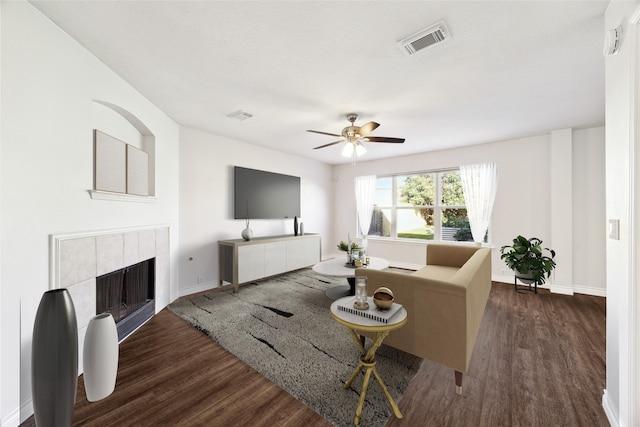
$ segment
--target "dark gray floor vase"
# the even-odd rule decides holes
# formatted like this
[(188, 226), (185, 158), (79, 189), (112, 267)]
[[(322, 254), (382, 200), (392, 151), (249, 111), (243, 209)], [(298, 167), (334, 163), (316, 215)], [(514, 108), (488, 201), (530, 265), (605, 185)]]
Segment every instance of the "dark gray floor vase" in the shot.
[(35, 420), (38, 427), (49, 426), (66, 427), (71, 425), (77, 390), (78, 372), (78, 338), (76, 314), (72, 300), (67, 289), (57, 289), (44, 292), (37, 311), (34, 324), (32, 344), (32, 392)]

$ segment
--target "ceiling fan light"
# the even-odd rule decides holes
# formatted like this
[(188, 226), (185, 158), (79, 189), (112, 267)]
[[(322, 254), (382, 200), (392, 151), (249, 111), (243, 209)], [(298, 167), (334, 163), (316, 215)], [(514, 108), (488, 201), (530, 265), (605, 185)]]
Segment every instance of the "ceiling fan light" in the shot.
[(354, 144), (349, 142), (350, 143), (345, 144), (345, 145), (342, 151), (342, 156), (346, 157), (350, 157), (353, 155), (354, 151)]
[(364, 142), (389, 143), (403, 143), (405, 140), (401, 138), (395, 138), (372, 136), (368, 136), (369, 133), (378, 128), (381, 124), (371, 121), (361, 126), (356, 126), (355, 122), (358, 116), (354, 113), (348, 113), (347, 118), (351, 125), (342, 129), (341, 135), (334, 133), (310, 130), (308, 132), (332, 136), (342, 137), (342, 139), (313, 148), (318, 149), (332, 146), (338, 144), (344, 143), (341, 153), (343, 157), (352, 158), (355, 165), (355, 159), (365, 154), (367, 151), (364, 146)]

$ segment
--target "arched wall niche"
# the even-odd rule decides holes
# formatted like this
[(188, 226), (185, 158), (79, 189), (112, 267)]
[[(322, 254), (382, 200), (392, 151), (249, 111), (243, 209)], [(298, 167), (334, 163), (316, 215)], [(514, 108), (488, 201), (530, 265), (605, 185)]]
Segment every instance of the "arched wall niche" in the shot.
[(122, 107), (112, 103), (100, 100), (93, 100), (93, 107), (92, 111), (93, 121), (93, 128), (107, 134), (139, 149), (147, 153), (149, 161), (148, 175), (149, 197), (155, 197), (155, 136), (145, 124), (141, 120), (128, 110)]

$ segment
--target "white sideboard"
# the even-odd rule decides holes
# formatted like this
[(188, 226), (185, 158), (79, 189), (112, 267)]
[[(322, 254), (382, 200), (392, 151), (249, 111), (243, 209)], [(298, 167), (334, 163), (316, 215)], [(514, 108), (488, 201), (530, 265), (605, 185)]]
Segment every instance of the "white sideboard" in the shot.
[(319, 262), (321, 258), (321, 239), (319, 234), (307, 234), (298, 236), (289, 235), (283, 236), (275, 236), (258, 238), (248, 241), (241, 239), (219, 240), (219, 272), (221, 285), (229, 281), (234, 287), (234, 292), (237, 292), (239, 285), (245, 283), (310, 266)]

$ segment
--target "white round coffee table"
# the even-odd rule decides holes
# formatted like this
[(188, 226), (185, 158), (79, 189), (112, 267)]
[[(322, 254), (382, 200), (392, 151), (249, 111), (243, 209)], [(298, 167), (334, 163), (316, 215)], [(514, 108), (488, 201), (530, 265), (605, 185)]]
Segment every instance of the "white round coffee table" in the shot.
[[(355, 294), (355, 268), (351, 267), (346, 264), (346, 257), (340, 257), (316, 263), (311, 269), (317, 273), (324, 276), (347, 278), (348, 284), (336, 286), (329, 289), (325, 293), (328, 298), (335, 300), (347, 296)], [(382, 270), (389, 267), (389, 263), (386, 259), (375, 257), (370, 257), (369, 265), (361, 267), (364, 268), (378, 270)]]

